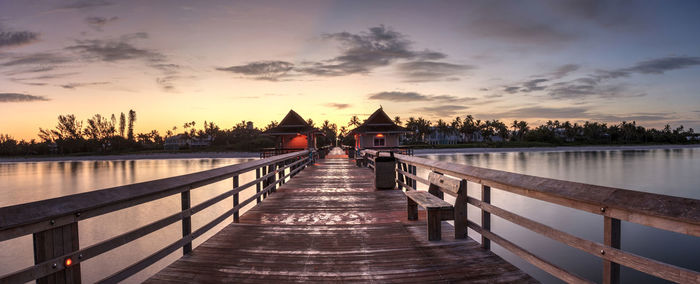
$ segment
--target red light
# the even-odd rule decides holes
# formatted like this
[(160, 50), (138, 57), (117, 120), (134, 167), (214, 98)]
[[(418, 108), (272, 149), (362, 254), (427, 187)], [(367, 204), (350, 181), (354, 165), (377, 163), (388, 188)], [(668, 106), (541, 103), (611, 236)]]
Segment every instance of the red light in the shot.
[(376, 137), (384, 137), (384, 135), (380, 133), (381, 134), (377, 134)]
[(67, 267), (71, 265), (72, 265), (72, 260), (71, 258), (67, 258), (66, 260), (65, 258), (65, 266)]

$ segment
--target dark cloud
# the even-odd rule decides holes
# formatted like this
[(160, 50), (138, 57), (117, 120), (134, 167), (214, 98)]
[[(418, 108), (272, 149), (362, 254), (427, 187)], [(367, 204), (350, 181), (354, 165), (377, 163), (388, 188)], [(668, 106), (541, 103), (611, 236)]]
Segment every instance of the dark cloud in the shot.
[(475, 98), (460, 98), (455, 96), (449, 95), (427, 95), (414, 92), (387, 91), (379, 93), (370, 94), (367, 99), (374, 100), (382, 100), (398, 102), (425, 101), (445, 101), (468, 100), (472, 100)]
[(503, 90), (504, 92), (512, 94), (519, 92), (520, 88), (519, 86), (505, 86)]
[(465, 106), (455, 105), (441, 105), (437, 106), (433, 106), (418, 108), (414, 110), (421, 113), (426, 113), (432, 115), (442, 117), (456, 115), (470, 107)]
[(329, 103), (325, 105), (332, 108), (341, 109), (345, 109), (350, 107), (351, 106), (350, 104), (338, 103)]
[(0, 48), (7, 46), (17, 46), (31, 43), (38, 40), (39, 34), (34, 32), (26, 31), (4, 31), (0, 26)]
[(525, 82), (520, 90), (520, 92), (528, 92), (544, 90), (547, 87), (545, 86), (538, 85), (540, 84), (548, 81), (550, 80), (546, 79), (540, 78), (541, 79), (536, 79)]
[(576, 64), (567, 64), (561, 66), (554, 71), (551, 75), (552, 75), (552, 79), (559, 79), (564, 77), (571, 73), (580, 69), (580, 66)]
[(154, 50), (144, 49), (136, 47), (129, 42), (133, 39), (147, 38), (147, 33), (137, 33), (123, 36), (117, 40), (80, 40), (76, 41), (76, 45), (70, 46), (66, 48), (67, 50), (76, 51), (88, 59), (93, 60), (97, 59), (102, 61), (111, 62), (124, 60), (137, 59), (153, 62), (159, 62), (165, 59), (164, 55)]
[(624, 71), (632, 73), (651, 74), (662, 74), (667, 71), (682, 69), (694, 66), (700, 65), (700, 57), (674, 56), (676, 57), (668, 57), (649, 60), (640, 62), (629, 68), (623, 69)]
[(105, 0), (78, 0), (66, 5), (60, 6), (59, 9), (84, 9), (104, 6), (108, 6), (114, 4), (110, 2)]
[(403, 34), (382, 26), (369, 28), (367, 32), (354, 33), (344, 32), (326, 34), (322, 35), (322, 39), (337, 42), (341, 53), (333, 58), (316, 61), (303, 61), (296, 63), (281, 61), (264, 60), (225, 68), (216, 68), (219, 70), (242, 74), (258, 80), (277, 81), (283, 77), (310, 75), (326, 77), (342, 76), (356, 74), (367, 74), (376, 68), (388, 66), (398, 61), (406, 61), (405, 65), (399, 66), (399, 71), (409, 81), (456, 80), (454, 76), (473, 67), (468, 65), (460, 65), (434, 61), (446, 58), (445, 53), (429, 50), (413, 50), (411, 41)]
[(455, 76), (460, 75), (466, 71), (476, 67), (469, 65), (461, 65), (442, 62), (430, 61), (413, 61), (399, 64), (398, 65), (399, 74), (408, 82), (420, 82), (444, 80), (449, 80)]
[(85, 83), (69, 83), (61, 85), (62, 88), (69, 89), (73, 89), (81, 87), (88, 86), (102, 85), (109, 84), (109, 82), (87, 82)]
[(118, 20), (119, 18), (115, 16), (109, 18), (105, 17), (89, 17), (85, 18), (85, 21), (89, 26), (98, 31), (102, 31), (102, 28), (107, 24)]
[(25, 94), (15, 93), (0, 93), (0, 103), (15, 102), (21, 102), (42, 101), (48, 101), (48, 99), (42, 96), (37, 96)]
[(546, 107), (537, 106), (533, 107), (528, 107), (508, 110), (507, 112), (497, 114), (493, 114), (497, 117), (518, 118), (560, 118), (564, 119), (579, 118), (586, 118), (591, 116), (588, 108), (584, 107)]
[[(71, 58), (55, 53), (41, 52), (43, 53), (36, 53), (21, 55), (12, 56), (10, 60), (2, 63), (0, 63), (0, 66), (7, 66), (30, 65), (40, 65), (40, 67), (46, 69), (48, 65), (53, 65), (65, 63), (71, 61)], [(35, 72), (48, 71), (46, 70), (37, 69), (31, 72)]]
[(243, 65), (233, 66), (225, 68), (217, 68), (217, 70), (224, 71), (246, 75), (258, 80), (278, 81), (281, 78), (286, 76), (294, 67), (293, 63), (282, 61), (258, 61)]

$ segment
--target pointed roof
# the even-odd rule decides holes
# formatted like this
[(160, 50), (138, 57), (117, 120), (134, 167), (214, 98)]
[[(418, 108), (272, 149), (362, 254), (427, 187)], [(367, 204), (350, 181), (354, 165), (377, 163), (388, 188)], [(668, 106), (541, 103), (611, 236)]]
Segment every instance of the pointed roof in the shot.
[(299, 114), (292, 110), (291, 109), (288, 113), (277, 126), (267, 130), (263, 132), (263, 135), (285, 135), (301, 133), (316, 132), (320, 131), (320, 130), (309, 125)]
[(411, 131), (403, 127), (396, 125), (390, 117), (384, 112), (382, 107), (380, 107), (361, 125), (349, 132), (353, 134), (366, 133), (406, 133)]

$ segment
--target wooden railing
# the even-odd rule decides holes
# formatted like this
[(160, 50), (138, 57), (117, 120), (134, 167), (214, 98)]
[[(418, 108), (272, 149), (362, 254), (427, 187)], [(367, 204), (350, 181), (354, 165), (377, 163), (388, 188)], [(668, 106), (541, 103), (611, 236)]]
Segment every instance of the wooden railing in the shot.
[[(49, 276), (61, 283), (79, 283), (81, 278), (80, 273), (80, 263), (133, 241), (176, 222), (182, 222), (182, 238), (118, 272), (99, 281), (106, 283), (116, 283), (138, 272), (180, 248), (187, 254), (191, 252), (193, 240), (233, 215), (233, 221), (238, 222), (240, 209), (254, 200), (259, 202), (269, 194), (275, 192), (277, 185), (285, 183), (285, 179), (292, 177), (312, 162), (312, 152), (306, 150), (185, 175), (77, 194), (35, 202), (0, 208), (0, 242), (33, 233), (35, 265), (0, 277), (0, 283), (23, 283), (37, 279), (39, 283), (46, 282)], [(84, 248), (79, 248), (78, 229), (78, 222), (90, 218), (177, 194), (181, 196), (181, 211), (136, 229)], [(192, 231), (191, 216), (227, 198), (232, 198), (232, 208), (197, 230)], [(197, 205), (191, 206), (190, 190), (230, 178), (233, 185), (231, 189)], [(243, 185), (239, 185), (239, 175), (250, 171), (255, 171), (256, 179)], [(251, 187), (256, 187), (256, 194), (239, 203), (239, 193)]]
[[(482, 235), (482, 247), (489, 249), (492, 241), (539, 268), (569, 283), (588, 283), (591, 282), (532, 253), (490, 230), (491, 214), (498, 216), (512, 223), (549, 238), (603, 259), (603, 283), (619, 283), (621, 265), (667, 280), (680, 283), (700, 283), (700, 273), (621, 250), (621, 220), (696, 237), (700, 237), (700, 200), (670, 196), (552, 179), (432, 160), (396, 154), (397, 162), (396, 170), (399, 189), (415, 190), (418, 182), (428, 185), (428, 180), (417, 175), (417, 167), (458, 178), (481, 185), (481, 199), (467, 197), (467, 203), (481, 209), (481, 226), (469, 220), (467, 226)], [(496, 188), (504, 191), (603, 216), (604, 243), (600, 243), (581, 238), (490, 204), (491, 188)], [(366, 150), (362, 152), (366, 166), (373, 166), (373, 160), (378, 151)]]
[(260, 151), (260, 158), (267, 158), (279, 155), (297, 152), (306, 150), (307, 149), (299, 148), (265, 148)]

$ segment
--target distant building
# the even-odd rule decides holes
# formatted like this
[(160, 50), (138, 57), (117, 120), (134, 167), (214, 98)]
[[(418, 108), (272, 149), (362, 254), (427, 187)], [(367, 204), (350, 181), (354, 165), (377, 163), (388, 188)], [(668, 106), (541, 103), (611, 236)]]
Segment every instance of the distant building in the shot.
[(174, 136), (169, 137), (164, 139), (164, 149), (167, 150), (193, 149), (198, 148), (205, 148), (211, 145), (212, 140), (212, 136), (203, 137), (187, 138), (187, 136), (183, 134), (179, 134)]
[(431, 127), (431, 131), (429, 135), (427, 135), (424, 141), (429, 144), (435, 145), (440, 144), (440, 145), (445, 144), (458, 144), (463, 143), (465, 139), (461, 133), (454, 132), (450, 132), (444, 133), (436, 127)]
[(248, 121), (246, 125), (246, 129), (251, 130), (255, 129), (254, 128), (253, 122), (252, 121)]
[(388, 115), (380, 107), (361, 125), (349, 132), (349, 134), (354, 135), (355, 141), (355, 149), (386, 148), (396, 147), (400, 146), (399, 138), (403, 134), (411, 132), (403, 127), (396, 125)]
[(298, 114), (295, 111), (291, 110), (289, 112), (277, 126), (267, 130), (262, 133), (264, 135), (272, 136), (276, 138), (276, 149), (303, 149), (316, 148), (316, 136), (322, 135), (319, 129), (315, 128), (310, 125)]

